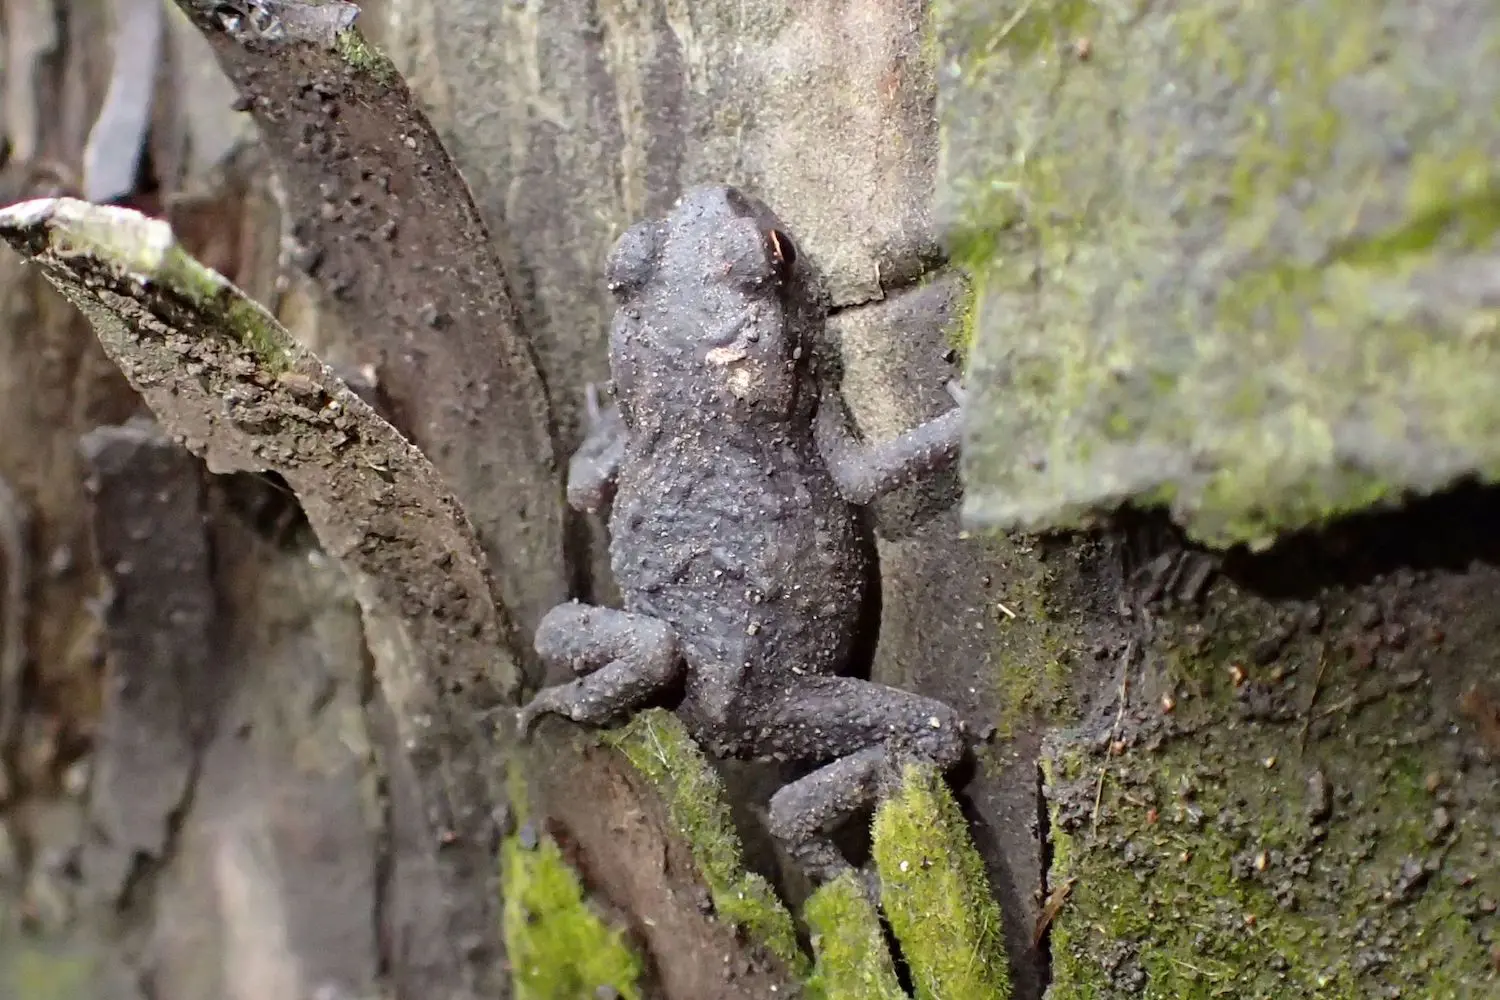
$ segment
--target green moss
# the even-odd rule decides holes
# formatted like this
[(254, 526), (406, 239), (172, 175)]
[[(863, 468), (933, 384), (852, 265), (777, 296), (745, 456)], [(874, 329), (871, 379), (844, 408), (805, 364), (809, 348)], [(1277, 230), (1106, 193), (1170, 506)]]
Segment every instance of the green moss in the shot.
[(978, 289), (973, 287), (972, 282), (966, 282), (962, 309), (945, 331), (945, 339), (959, 355), (961, 366), (966, 364), (973, 343), (977, 321), (976, 305), (980, 294)]
[(675, 716), (661, 709), (637, 714), (628, 725), (605, 736), (655, 786), (665, 802), (669, 817), (690, 847), (720, 917), (743, 928), (800, 977), (808, 973), (808, 959), (798, 946), (792, 918), (764, 877), (744, 870), (741, 844), (733, 826), (720, 778)]
[(335, 40), (336, 51), (346, 64), (355, 70), (368, 76), (383, 86), (390, 86), (399, 80), (400, 76), (393, 62), (375, 46), (368, 42), (356, 28), (349, 28), (339, 33)]
[(989, 603), (1000, 630), (992, 653), (995, 682), (993, 723), (1001, 740), (1013, 737), (1017, 730), (1039, 720), (1055, 724), (1071, 719), (1072, 648), (1078, 639), (1077, 627), (1051, 613), (1053, 574), (1037, 556), (1034, 540), (1018, 535), (993, 537), (989, 543), (1003, 583)]
[(804, 916), (810, 930), (816, 961), (808, 985), (809, 993), (824, 1000), (908, 1000), (898, 982), (877, 912), (856, 875), (849, 873), (819, 888), (806, 902)]
[[(1043, 755), (1054, 856), (1048, 883), (1073, 886), (1052, 926), (1053, 1000), (1133, 996), (1184, 998), (1297, 996), (1317, 1000), (1352, 1000), (1380, 995), (1474, 997), (1495, 986), (1482, 927), (1483, 899), (1500, 893), (1500, 873), (1493, 864), (1479, 799), (1447, 798), (1455, 836), (1433, 834), (1438, 796), (1427, 775), (1452, 776), (1438, 742), (1418, 737), (1430, 709), (1429, 695), (1418, 687), (1389, 689), (1383, 697), (1369, 698), (1372, 686), (1389, 682), (1312, 642), (1293, 643), (1275, 664), (1252, 668), (1255, 682), (1295, 693), (1288, 702), (1306, 707), (1305, 686), (1318, 685), (1317, 707), (1351, 717), (1349, 726), (1303, 736), (1303, 714), (1285, 722), (1248, 722), (1240, 711), (1231, 668), (1253, 663), (1246, 651), (1274, 625), (1272, 608), (1239, 595), (1216, 599), (1201, 627), (1162, 621), (1165, 634), (1147, 655), (1164, 660), (1179, 691), (1174, 719), (1189, 738), (1156, 740), (1150, 727), (1123, 756), (1106, 756), (1095, 743), (1060, 742)], [(1329, 608), (1330, 620), (1347, 620), (1348, 607)]]
[(1493, 118), (1500, 82), (1485, 72), (1500, 35), (1482, 0), (1465, 0), (1451, 15), (1471, 26), (1461, 43), (1414, 5), (1333, 0), (1246, 5), (1226, 0), (1149, 7), (1040, 0), (1002, 4), (945, 0), (936, 16), (945, 54), (939, 97), (943, 137), (940, 200), (953, 259), (972, 275), (977, 295), (969, 370), (972, 406), (965, 458), (965, 514), (974, 524), (1033, 528), (1073, 526), (1118, 503), (1170, 504), (1194, 537), (1212, 545), (1265, 544), (1286, 531), (1449, 483), (1470, 471), (1500, 479), (1500, 372), (1493, 360), (1500, 313), (1460, 278), (1500, 245), (1500, 131)]
[(19, 997), (23, 1000), (85, 1000), (95, 994), (98, 964), (94, 956), (83, 951), (71, 951), (30, 944), (22, 944), (18, 947), (0, 947), (0, 987), (5, 995)]
[(929, 768), (911, 766), (905, 771), (900, 792), (879, 806), (874, 820), (873, 853), (882, 884), (882, 904), (910, 968), (918, 1000), (1003, 1000), (1010, 995), (1007, 960), (1003, 947), (1001, 916), (989, 890), (983, 862), (973, 845), (959, 808), (941, 776)]
[(610, 985), (626, 1000), (639, 998), (637, 983), (641, 973), (641, 961), (624, 942), (620, 931), (610, 928), (587, 906), (580, 881), (550, 838), (545, 838), (532, 850), (524, 849), (515, 835), (505, 839), (501, 850), (504, 900), (504, 939), (512, 971), (514, 994), (518, 1000), (566, 1000), (592, 996), (597, 988)]
[[(613, 987), (624, 1000), (640, 998), (638, 983), (642, 970), (641, 960), (625, 942), (621, 932), (608, 926), (586, 903), (583, 886), (551, 838), (542, 837), (533, 849), (525, 848), (518, 833), (505, 837), (500, 853), (503, 904), (502, 929), (516, 1000), (568, 1000), (591, 996), (601, 987)], [(514, 767), (507, 774), (507, 788), (518, 826), (526, 824), (527, 811), (524, 782)]]

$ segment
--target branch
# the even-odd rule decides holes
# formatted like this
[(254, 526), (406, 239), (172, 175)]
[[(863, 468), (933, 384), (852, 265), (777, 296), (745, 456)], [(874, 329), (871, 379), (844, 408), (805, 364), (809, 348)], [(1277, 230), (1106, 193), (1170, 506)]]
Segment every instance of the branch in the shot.
[(490, 877), (493, 828), (489, 804), (503, 797), (487, 724), (498, 705), (515, 700), (518, 680), (511, 625), (502, 612), (480, 546), (461, 506), (428, 461), (259, 306), (178, 246), (168, 225), (130, 210), (52, 198), (0, 209), (0, 234), (87, 315), (108, 354), (166, 427), (214, 471), (275, 471), (297, 495), (323, 548), (351, 573), (370, 633), (377, 675), (420, 786), (428, 825), (440, 843), (449, 905), (470, 909), (452, 922), (455, 943), (465, 933), (493, 938), (493, 900), (478, 887)]
[(377, 363), (394, 422), (432, 460), (473, 518), (505, 596), (505, 604), (529, 631), (548, 609), (568, 596), (563, 549), (564, 504), (548, 399), (532, 348), (522, 334), (506, 278), (467, 185), (396, 68), (353, 29), (356, 5), (305, 0), (243, 0), (237, 3), (177, 0), (206, 38), (256, 123), (284, 186), (295, 260), (320, 287), (333, 314)]

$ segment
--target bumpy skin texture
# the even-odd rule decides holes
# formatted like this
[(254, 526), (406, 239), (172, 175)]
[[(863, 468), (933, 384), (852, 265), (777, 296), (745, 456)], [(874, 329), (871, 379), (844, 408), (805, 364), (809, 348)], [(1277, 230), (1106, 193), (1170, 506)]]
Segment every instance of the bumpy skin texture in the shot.
[(567, 665), (578, 679), (542, 690), (521, 713), (523, 731), (549, 712), (592, 726), (614, 722), (681, 680), (684, 694), (676, 712), (707, 751), (723, 756), (796, 761), (818, 768), (771, 799), (771, 829), (813, 878), (826, 881), (849, 866), (826, 835), (848, 816), (873, 802), (904, 760), (921, 759), (946, 769), (960, 760), (965, 746), (955, 711), (941, 702), (837, 674), (849, 665), (857, 622), (874, 577), (854, 509), (917, 476), (952, 464), (960, 450), (957, 408), (889, 442), (866, 447), (851, 436), (840, 399), (820, 386), (808, 349), (820, 312), (810, 298), (792, 244), (769, 209), (730, 187), (702, 187), (687, 192), (667, 219), (640, 223), (623, 233), (608, 259), (608, 285), (620, 304), (610, 336), (610, 363), (617, 406), (603, 407), (590, 389), (590, 432), (569, 466), (568, 499), (577, 510), (597, 511), (611, 500), (611, 558), (624, 603), (623, 612), (572, 603), (554, 608), (537, 628), (536, 651), (550, 663)]

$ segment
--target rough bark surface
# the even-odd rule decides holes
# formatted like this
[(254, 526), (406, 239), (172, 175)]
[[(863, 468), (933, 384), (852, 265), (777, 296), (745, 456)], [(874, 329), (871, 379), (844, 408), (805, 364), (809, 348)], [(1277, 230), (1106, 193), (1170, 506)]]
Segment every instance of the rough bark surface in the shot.
[(298, 2), (249, 5), (260, 15), (238, 17), (218, 3), (180, 2), (203, 33), (257, 126), (281, 180), (291, 263), (312, 277), (325, 305), (354, 336), (354, 361), (374, 365), (393, 420), (428, 457), (458, 496), (478, 529), (507, 606), (528, 634), (543, 613), (567, 597), (559, 462), (555, 460), (547, 398), (530, 345), (518, 327), (510, 287), (465, 183), (393, 66), (350, 31), (355, 5)]

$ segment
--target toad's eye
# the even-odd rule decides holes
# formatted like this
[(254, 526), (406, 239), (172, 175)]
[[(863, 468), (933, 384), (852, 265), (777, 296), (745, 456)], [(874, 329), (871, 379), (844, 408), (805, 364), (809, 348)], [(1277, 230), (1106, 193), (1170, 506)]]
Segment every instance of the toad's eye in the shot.
[(785, 281), (789, 278), (793, 266), (796, 260), (797, 254), (794, 244), (785, 234), (775, 229), (768, 229), (765, 234), (772, 264), (779, 279)]
[(662, 240), (659, 224), (644, 221), (631, 227), (622, 234), (610, 252), (606, 265), (606, 277), (609, 289), (619, 302), (627, 301), (649, 282), (658, 267)]
[(727, 236), (725, 246), (726, 260), (723, 266), (724, 277), (747, 294), (769, 294), (784, 283), (790, 272), (790, 266), (795, 257), (795, 251), (786, 235), (776, 230), (749, 225), (737, 228)]

